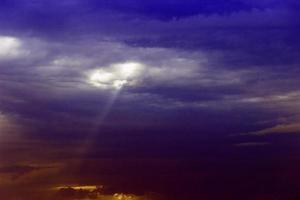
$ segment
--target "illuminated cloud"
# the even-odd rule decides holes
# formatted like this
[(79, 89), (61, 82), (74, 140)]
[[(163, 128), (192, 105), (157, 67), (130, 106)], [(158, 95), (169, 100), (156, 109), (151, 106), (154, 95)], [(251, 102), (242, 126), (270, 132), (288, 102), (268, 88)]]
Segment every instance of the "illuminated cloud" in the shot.
[(57, 192), (55, 196), (54, 194), (54, 200), (56, 196), (60, 200), (70, 199), (87, 200), (93, 200), (91, 199), (100, 200), (157, 200), (162, 199), (157, 197), (158, 195), (149, 194), (143, 195), (137, 195), (133, 194), (121, 193), (106, 194), (102, 192), (103, 187), (95, 186), (70, 186), (68, 187), (60, 187), (56, 188)]
[(24, 49), (22, 47), (22, 41), (19, 39), (14, 37), (8, 36), (1, 36), (0, 34), (0, 60), (5, 60), (19, 57), (20, 56), (25, 54), (26, 53)]
[(242, 102), (249, 103), (276, 103), (284, 105), (285, 104), (293, 102), (297, 102), (300, 98), (300, 92), (298, 91), (291, 91), (287, 92), (283, 92), (275, 94), (265, 95), (254, 97), (250, 97), (239, 100)]
[(90, 73), (89, 78), (89, 82), (93, 85), (100, 88), (107, 89), (107, 88), (120, 89), (124, 86), (126, 85), (130, 85), (134, 84), (134, 79), (137, 78), (142, 71), (144, 67), (143, 64), (135, 62), (126, 62), (124, 63), (114, 64), (109, 67), (102, 69), (96, 70)]
[(259, 135), (276, 134), (289, 133), (300, 134), (300, 123), (298, 122), (294, 122), (296, 123), (284, 124), (280, 124), (270, 128), (268, 128), (261, 130), (249, 133), (250, 134)]
[[(300, 94), (298, 90), (296, 91), (289, 91), (279, 92), (277, 91), (268, 95), (264, 94), (260, 95), (262, 96), (245, 97), (236, 101), (245, 105), (255, 106), (259, 108), (275, 112), (281, 113), (286, 116), (282, 118), (275, 118), (271, 120), (273, 122), (269, 126), (260, 130), (252, 132), (249, 134), (263, 135), (275, 133), (279, 134), (280, 133), (300, 133), (299, 118), (300, 111), (299, 106)], [(275, 84), (277, 84), (276, 82), (275, 80)]]

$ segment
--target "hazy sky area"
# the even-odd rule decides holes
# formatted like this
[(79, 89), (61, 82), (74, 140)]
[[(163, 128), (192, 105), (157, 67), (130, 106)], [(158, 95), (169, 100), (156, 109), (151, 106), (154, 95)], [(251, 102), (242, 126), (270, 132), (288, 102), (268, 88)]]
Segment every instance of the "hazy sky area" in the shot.
[(52, 0), (0, 0), (0, 200), (7, 200), (218, 200), (300, 200), (300, 8), (300, 2), (295, 0)]

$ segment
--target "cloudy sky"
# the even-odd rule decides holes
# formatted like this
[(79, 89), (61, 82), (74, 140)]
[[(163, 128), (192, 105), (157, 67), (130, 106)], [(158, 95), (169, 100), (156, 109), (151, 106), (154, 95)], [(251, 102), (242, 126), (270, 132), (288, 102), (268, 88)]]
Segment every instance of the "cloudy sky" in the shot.
[(199, 199), (213, 200), (218, 199), (271, 199), (285, 200), (299, 196), (300, 160), (300, 47), (300, 3), (294, 0), (126, 0), (2, 0), (0, 4), (0, 197), (5, 200), (92, 199), (140, 199), (170, 199), (174, 200)]

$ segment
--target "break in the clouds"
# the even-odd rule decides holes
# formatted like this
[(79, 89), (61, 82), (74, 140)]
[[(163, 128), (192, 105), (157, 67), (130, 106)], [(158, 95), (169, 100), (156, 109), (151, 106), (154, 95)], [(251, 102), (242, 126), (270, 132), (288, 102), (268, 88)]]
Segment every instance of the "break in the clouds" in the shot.
[[(245, 146), (254, 151), (260, 152), (252, 167), (268, 166), (267, 161), (274, 162), (274, 156), (269, 149), (286, 147), (286, 160), (293, 158), (296, 147), (287, 145), (284, 140), (278, 142), (277, 137), (295, 137), (300, 130), (299, 89), (300, 82), (299, 59), (299, 3), (293, 0), (233, 1), (151, 1), (128, 0), (124, 1), (68, 1), (46, 1), (4, 0), (0, 5), (0, 148), (1, 155), (0, 172), (2, 179), (0, 190), (9, 199), (15, 188), (22, 188), (19, 193), (32, 199), (32, 188), (37, 188), (42, 195), (46, 189), (65, 186), (72, 195), (79, 195), (68, 186), (81, 185), (105, 185), (109, 191), (103, 198), (126, 198), (122, 196), (112, 196), (116, 192), (124, 194), (138, 193), (133, 197), (143, 199), (145, 193), (152, 191), (166, 194), (175, 198), (191, 199), (203, 187), (203, 198), (212, 199), (220, 198), (211, 194), (221, 185), (212, 183), (211, 174), (220, 174), (229, 183), (220, 194), (228, 194), (229, 200), (238, 191), (248, 190), (241, 186), (231, 187), (232, 182), (239, 178), (233, 175), (234, 171), (241, 175), (252, 155)], [(280, 186), (270, 183), (268, 178), (277, 173), (277, 168), (270, 172), (260, 171), (256, 174), (271, 190)], [(222, 174), (217, 173), (214, 167), (206, 168), (206, 165), (222, 166)], [(84, 198), (90, 198), (94, 193), (86, 192)], [(269, 191), (265, 190), (256, 192), (262, 196)], [(291, 177), (287, 166), (285, 177)], [(291, 187), (281, 189), (287, 191), (296, 190)], [(204, 161), (196, 160), (200, 154)], [(246, 181), (250, 189), (252, 181)], [(179, 188), (185, 191), (181, 197)], [(235, 162), (235, 155), (241, 159)], [(12, 187), (7, 190), (7, 183)], [(10, 178), (17, 177), (17, 181)], [(237, 170), (231, 169), (238, 166)]]

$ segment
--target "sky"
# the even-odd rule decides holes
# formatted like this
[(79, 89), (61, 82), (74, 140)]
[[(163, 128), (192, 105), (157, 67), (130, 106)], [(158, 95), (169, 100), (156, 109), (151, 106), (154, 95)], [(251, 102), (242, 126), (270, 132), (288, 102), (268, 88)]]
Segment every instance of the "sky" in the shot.
[(94, 199), (115, 200), (185, 200), (190, 199), (221, 200), (295, 200), (300, 198), (299, 170), (300, 164), (300, 38), (300, 3), (295, 0), (101, 0), (1, 0), (0, 5), (0, 198), (6, 200), (87, 200)]

